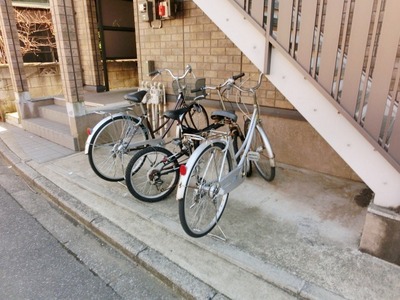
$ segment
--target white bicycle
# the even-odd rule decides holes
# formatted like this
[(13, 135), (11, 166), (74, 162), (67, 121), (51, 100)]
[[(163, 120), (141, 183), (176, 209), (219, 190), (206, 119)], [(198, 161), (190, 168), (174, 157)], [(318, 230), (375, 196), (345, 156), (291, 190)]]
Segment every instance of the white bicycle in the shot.
[[(181, 225), (187, 234), (197, 238), (208, 234), (218, 222), (226, 206), (229, 194), (245, 180), (249, 162), (254, 163), (259, 174), (267, 181), (272, 181), (275, 176), (275, 157), (270, 142), (263, 128), (259, 115), (259, 106), (257, 101), (256, 90), (260, 87), (263, 76), (262, 72), (255, 87), (245, 88), (236, 84), (234, 79), (230, 78), (217, 88), (226, 87), (235, 89), (239, 95), (249, 94), (253, 100), (253, 111), (251, 115), (243, 110), (247, 125), (246, 136), (240, 148), (235, 154), (231, 130), (227, 132), (213, 131), (214, 137), (203, 142), (191, 155), (186, 165), (180, 168), (181, 175), (176, 196), (179, 203), (179, 213)], [(240, 102), (237, 102), (240, 109)]]

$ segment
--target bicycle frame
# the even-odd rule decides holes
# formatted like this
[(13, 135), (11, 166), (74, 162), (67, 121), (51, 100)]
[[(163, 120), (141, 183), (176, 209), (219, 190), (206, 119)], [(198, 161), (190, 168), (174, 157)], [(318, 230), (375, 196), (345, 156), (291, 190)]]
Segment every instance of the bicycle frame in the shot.
[[(164, 143), (164, 139), (174, 124), (174, 120), (168, 119), (160, 125), (154, 130), (149, 119), (147, 111), (144, 107), (144, 104), (140, 103), (141, 110), (142, 112), (141, 116), (133, 116), (140, 121), (134, 126), (137, 128), (143, 123), (148, 130), (148, 132), (150, 135), (151, 139), (144, 141), (131, 144), (130, 140), (127, 145), (127, 149), (135, 149), (146, 146), (151, 145), (149, 146), (161, 145)], [(121, 112), (114, 114), (112, 114), (98, 122), (92, 130), (85, 142), (85, 148), (84, 153), (88, 154), (90, 145), (91, 145), (95, 142), (94, 140), (96, 131), (105, 123), (114, 118), (118, 116), (122, 116), (127, 114), (127, 109), (125, 112)], [(172, 80), (177, 82), (178, 90), (177, 100), (174, 109), (176, 109), (182, 106), (185, 100), (184, 98), (183, 89), (180, 85), (179, 80), (185, 78), (187, 74), (191, 72), (191, 67), (188, 65), (183, 75), (179, 77), (178, 76), (174, 76), (170, 70), (166, 69), (174, 79)], [(155, 138), (155, 133), (161, 130), (167, 124), (167, 128), (160, 138)], [(157, 71), (157, 74), (161, 74), (161, 71)], [(133, 138), (133, 135), (130, 136)]]
[[(258, 109), (256, 106), (252, 115), (248, 134), (238, 152), (235, 155), (234, 153), (229, 133), (223, 132), (214, 132), (220, 137), (212, 140), (207, 140), (200, 145), (196, 150), (200, 153), (207, 147), (217, 142), (221, 142), (225, 144), (223, 161), (221, 167), (221, 169), (228, 157), (228, 152), (230, 153), (231, 161), (232, 159), (233, 169), (226, 176), (220, 179), (220, 183), (218, 195), (223, 195), (229, 193), (241, 184), (245, 180), (246, 176), (243, 170), (246, 157), (249, 152), (251, 144), (251, 140), (256, 126), (256, 121), (258, 114)], [(190, 179), (189, 176), (189, 171), (185, 175), (181, 175), (176, 197), (177, 200), (183, 199), (184, 189), (179, 187), (187, 186)], [(186, 165), (186, 169), (191, 170), (196, 162), (196, 159), (189, 159)], [(241, 158), (238, 164), (236, 158), (242, 153)]]
[[(216, 132), (217, 138), (211, 140), (207, 140), (200, 145), (189, 160), (186, 166), (186, 170), (192, 170), (193, 166), (197, 162), (197, 157), (196, 153), (202, 153), (205, 148), (217, 142), (226, 144), (223, 150), (224, 155), (219, 173), (222, 174), (222, 168), (228, 156), (229, 151), (232, 162), (233, 168), (226, 176), (219, 178), (218, 195), (223, 195), (229, 193), (240, 185), (245, 179), (247, 175), (243, 171), (246, 160), (258, 160), (259, 154), (256, 152), (250, 150), (252, 140), (254, 137), (257, 126), (258, 130), (261, 134), (263, 139), (269, 141), (259, 122), (259, 108), (256, 97), (255, 90), (251, 90), (253, 93), (253, 111), (250, 120), (249, 130), (241, 146), (235, 155), (232, 145), (232, 136), (227, 132)], [(181, 175), (176, 197), (178, 201), (184, 198), (184, 188), (181, 188), (187, 186), (190, 179), (189, 176), (190, 172), (186, 172), (186, 175)], [(267, 149), (268, 153), (273, 153), (271, 148)], [(240, 156), (239, 162), (237, 164), (237, 158)], [(270, 161), (274, 163), (273, 156)], [(261, 82), (261, 78), (260, 76), (259, 82)], [(239, 88), (240, 91), (244, 91)]]

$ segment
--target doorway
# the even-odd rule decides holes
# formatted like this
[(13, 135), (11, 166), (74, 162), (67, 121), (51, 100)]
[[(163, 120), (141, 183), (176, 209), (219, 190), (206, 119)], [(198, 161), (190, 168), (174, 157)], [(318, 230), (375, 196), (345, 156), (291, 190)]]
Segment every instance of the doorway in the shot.
[(110, 83), (108, 66), (107, 61), (112, 60), (116, 60), (137, 59), (135, 34), (133, 4), (133, 0), (96, 0), (97, 14), (101, 56), (103, 67), (105, 86), (106, 91), (110, 91)]

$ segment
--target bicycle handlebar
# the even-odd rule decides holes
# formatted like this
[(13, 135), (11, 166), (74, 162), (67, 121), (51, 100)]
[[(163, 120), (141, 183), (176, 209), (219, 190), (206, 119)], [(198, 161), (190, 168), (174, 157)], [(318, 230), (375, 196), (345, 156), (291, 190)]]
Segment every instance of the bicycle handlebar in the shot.
[(245, 73), (241, 73), (228, 78), (223, 84), (216, 86), (204, 86), (197, 89), (191, 90), (192, 93), (203, 91), (208, 89), (213, 90), (219, 90), (226, 86), (229, 88), (231, 87), (235, 87), (237, 89), (242, 92), (249, 92), (254, 93), (260, 86), (262, 81), (263, 73), (260, 73), (257, 84), (255, 86), (248, 88), (242, 88), (242, 87), (235, 84), (235, 81), (245, 75)]
[(183, 79), (190, 73), (192, 72), (192, 69), (190, 65), (188, 63), (185, 68), (184, 74), (180, 76), (176, 75), (175, 76), (171, 70), (166, 68), (153, 71), (148, 74), (150, 77), (157, 76), (161, 74), (165, 71), (169, 73), (169, 74), (173, 79), (174, 80), (179, 81), (177, 80)]
[(244, 74), (246, 73), (241, 72), (243, 73), (241, 73), (237, 75), (232, 76), (232, 79), (235, 81), (240, 78), (246, 75)]

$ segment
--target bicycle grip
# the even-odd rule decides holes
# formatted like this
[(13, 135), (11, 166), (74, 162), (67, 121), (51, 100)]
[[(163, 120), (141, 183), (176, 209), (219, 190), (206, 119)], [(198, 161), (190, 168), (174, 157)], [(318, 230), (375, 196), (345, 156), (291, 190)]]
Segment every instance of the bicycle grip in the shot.
[(160, 71), (158, 70), (156, 70), (151, 72), (147, 75), (151, 77), (156, 75), (160, 74)]
[(236, 81), (238, 79), (244, 76), (246, 74), (242, 72), (243, 73), (241, 73), (237, 75), (232, 76), (232, 79)]

